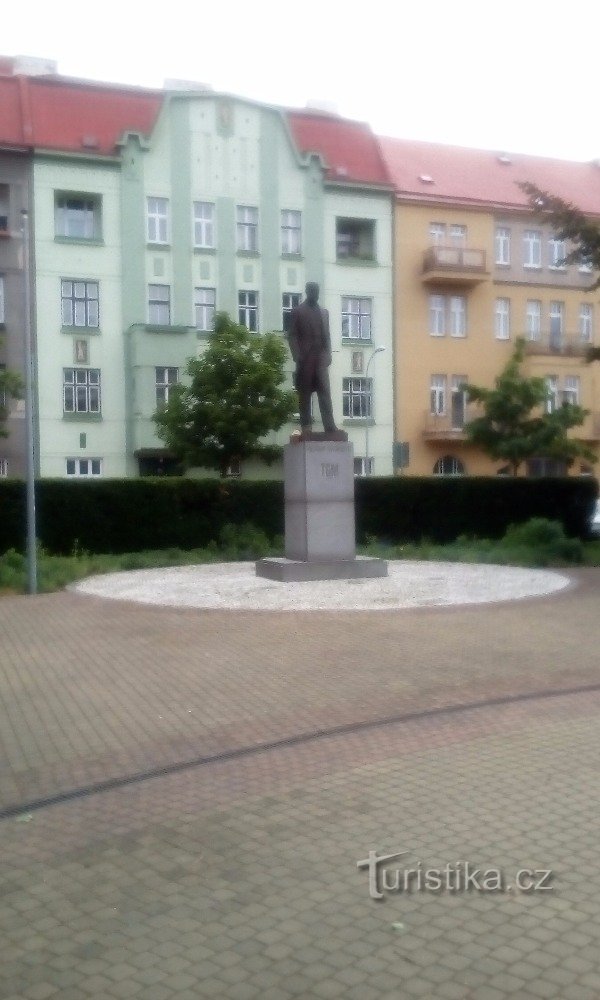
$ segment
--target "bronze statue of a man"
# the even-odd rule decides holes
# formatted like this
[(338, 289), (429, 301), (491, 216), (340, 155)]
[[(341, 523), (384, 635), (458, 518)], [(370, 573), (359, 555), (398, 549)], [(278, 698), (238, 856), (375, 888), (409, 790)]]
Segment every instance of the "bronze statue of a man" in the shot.
[(317, 393), (322, 421), (326, 432), (338, 431), (334, 420), (328, 370), (332, 359), (328, 311), (319, 306), (319, 285), (310, 281), (306, 286), (306, 299), (292, 311), (289, 338), (290, 349), (296, 366), (294, 378), (294, 385), (299, 395), (301, 429), (303, 433), (310, 431), (312, 423), (311, 410), (311, 399), (313, 391)]

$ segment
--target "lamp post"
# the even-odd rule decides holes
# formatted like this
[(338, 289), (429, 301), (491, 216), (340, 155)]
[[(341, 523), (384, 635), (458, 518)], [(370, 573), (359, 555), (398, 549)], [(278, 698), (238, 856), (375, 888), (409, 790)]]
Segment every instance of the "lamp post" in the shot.
[(33, 355), (31, 321), (29, 226), (28, 211), (22, 210), (23, 262), (23, 295), (24, 313), (25, 385), (26, 449), (26, 557), (28, 590), (29, 594), (35, 594), (37, 590), (36, 512), (35, 507), (35, 450), (33, 400)]
[[(372, 416), (368, 416), (365, 431), (365, 476), (370, 476), (369, 463), (369, 422)], [(376, 355), (386, 350), (384, 346), (379, 347), (375, 348), (368, 360), (365, 373), (365, 379), (367, 380), (371, 363)], [(372, 408), (372, 394), (371, 396), (371, 410)]]

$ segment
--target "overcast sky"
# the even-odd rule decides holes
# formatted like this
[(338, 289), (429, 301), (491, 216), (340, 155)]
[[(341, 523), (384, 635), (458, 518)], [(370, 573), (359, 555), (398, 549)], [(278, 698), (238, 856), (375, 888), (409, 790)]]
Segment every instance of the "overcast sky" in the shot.
[(213, 88), (275, 104), (303, 106), (311, 99), (330, 101), (342, 115), (366, 121), (380, 134), (505, 151), (580, 160), (600, 159), (600, 130), (597, 124), (597, 44), (600, 10), (597, 0), (576, 0), (567, 5), (538, 0), (505, 0), (491, 4), (482, 0), (374, 0), (359, 4), (346, 0), (278, 0), (173, 0), (161, 5), (109, 0), (96, 4), (70, 0), (31, 0), (27, 5), (9, 4), (3, 16), (1, 54), (42, 56), (56, 60), (60, 74), (161, 88), (166, 77), (208, 82)]

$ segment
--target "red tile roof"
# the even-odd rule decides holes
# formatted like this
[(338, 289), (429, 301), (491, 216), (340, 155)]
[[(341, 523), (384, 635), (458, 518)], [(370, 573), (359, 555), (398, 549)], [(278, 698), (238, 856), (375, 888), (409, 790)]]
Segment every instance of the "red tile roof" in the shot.
[(333, 115), (316, 111), (302, 111), (288, 110), (287, 115), (293, 138), (298, 149), (305, 154), (313, 152), (320, 154), (326, 166), (326, 179), (342, 182), (390, 186), (390, 179), (381, 155), (376, 138), (367, 124), (344, 119)]
[(112, 155), (116, 152), (116, 144), (125, 131), (130, 130), (150, 135), (162, 103), (162, 93), (140, 89), (99, 85), (53, 77), (0, 76), (0, 146), (19, 147)]
[(487, 151), (391, 138), (379, 138), (380, 148), (398, 195), (413, 200), (494, 206), (510, 208), (528, 208), (528, 200), (516, 183), (527, 180), (575, 205), (588, 214), (600, 214), (600, 165), (551, 159), (519, 154), (501, 154)]

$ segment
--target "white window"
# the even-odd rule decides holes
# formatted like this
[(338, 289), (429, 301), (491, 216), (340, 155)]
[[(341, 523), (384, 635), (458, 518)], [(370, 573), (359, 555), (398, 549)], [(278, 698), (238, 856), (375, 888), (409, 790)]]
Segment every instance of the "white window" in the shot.
[(506, 298), (497, 298), (495, 304), (495, 336), (497, 339), (506, 340), (510, 338), (510, 300)]
[(354, 476), (357, 477), (372, 476), (374, 468), (374, 461), (372, 457), (367, 458), (365, 457), (358, 456), (354, 458)]
[(524, 234), (524, 266), (528, 268), (541, 268), (541, 247), (542, 243), (541, 232), (537, 230), (526, 230)]
[(101, 394), (100, 369), (78, 368), (64, 368), (63, 373), (63, 413), (92, 413), (101, 414)]
[(98, 328), (99, 322), (99, 287), (98, 282), (86, 281), (75, 281), (67, 279), (61, 279), (61, 313), (62, 325), (68, 327), (85, 327)]
[(444, 415), (446, 411), (447, 377), (442, 374), (435, 374), (431, 376), (430, 385), (430, 414), (437, 416)]
[(258, 332), (258, 291), (240, 291), (238, 294), (238, 320), (239, 324), (245, 326), (251, 332)]
[(593, 269), (593, 265), (591, 259), (583, 259), (580, 263), (578, 268), (579, 272), (584, 273), (582, 274), (587, 274), (591, 273)]
[(467, 227), (463, 225), (456, 225), (454, 224), (449, 226), (449, 241), (451, 246), (465, 247), (467, 239)]
[(584, 343), (591, 343), (593, 340), (593, 306), (589, 303), (581, 303), (579, 311), (579, 328), (580, 340)]
[(206, 202), (194, 202), (194, 244), (196, 247), (213, 249), (216, 245), (215, 236), (215, 204)]
[(204, 288), (200, 287), (195, 289), (194, 308), (195, 306), (195, 321), (196, 329), (200, 331), (212, 331), (214, 328), (214, 320), (216, 301), (216, 292), (214, 288)]
[(339, 260), (351, 259), (358, 260), (375, 260), (375, 221), (370, 219), (344, 218), (336, 218), (336, 255)]
[(166, 326), (170, 325), (170, 286), (166, 285), (150, 284), (148, 287), (148, 320), (149, 324), (154, 325)]
[(237, 206), (237, 250), (241, 252), (258, 252), (258, 209), (254, 207), (244, 206)]
[(151, 243), (166, 244), (168, 241), (168, 199), (155, 197), (147, 197), (147, 240)]
[(4, 478), (8, 477), (8, 469), (9, 471), (8, 459), (4, 458), (0, 458), (0, 478)]
[(300, 293), (294, 292), (286, 292), (282, 294), (282, 328), (284, 332), (289, 333), (291, 326), (291, 317), (293, 309), (297, 307), (301, 301), (301, 297)]
[(446, 240), (446, 228), (445, 224), (437, 222), (431, 222), (429, 228), (429, 234), (431, 245), (443, 245)]
[(545, 378), (547, 392), (546, 409), (549, 414), (556, 411), (559, 405), (559, 390), (558, 377), (554, 375), (549, 375)]
[(465, 467), (461, 460), (460, 460), (454, 456), (446, 455), (439, 459), (435, 464), (433, 471), (434, 475), (456, 476), (465, 474)]
[(467, 404), (466, 393), (463, 388), (468, 380), (466, 375), (452, 375), (451, 382), (450, 410), (451, 422), (451, 427), (456, 430), (463, 429), (466, 421), (466, 408)]
[(541, 333), (541, 322), (542, 304), (540, 300), (528, 300), (526, 306), (526, 332), (528, 341), (539, 341)]
[(463, 296), (450, 296), (449, 301), (449, 331), (451, 336), (456, 337), (462, 337), (466, 336), (466, 298)]
[(346, 418), (371, 418), (372, 414), (372, 383), (374, 381), (370, 378), (351, 378), (343, 378), (343, 416)]
[(552, 301), (550, 304), (549, 316), (550, 320), (550, 347), (558, 349), (562, 346), (564, 327), (564, 302), (558, 301)]
[(0, 274), (0, 324), (5, 324), (5, 290), (4, 275)]
[(445, 297), (438, 294), (433, 294), (429, 296), (429, 331), (431, 336), (444, 336), (446, 331), (445, 314)]
[(496, 229), (495, 240), (496, 264), (501, 265), (510, 265), (510, 238), (511, 234), (509, 229), (505, 227), (499, 227)]
[(55, 236), (86, 240), (100, 238), (100, 198), (90, 195), (65, 195), (58, 193), (55, 198)]
[(66, 475), (70, 477), (77, 477), (100, 476), (102, 473), (102, 459), (98, 458), (66, 458)]
[(564, 260), (567, 254), (565, 241), (552, 236), (549, 240), (549, 267), (555, 269), (565, 269), (566, 266)]
[(300, 255), (301, 251), (301, 212), (293, 210), (282, 210), (281, 215), (281, 250), (282, 254)]
[(366, 340), (371, 340), (371, 322), (372, 300), (368, 298), (342, 297), (342, 314), (341, 318), (342, 328), (342, 337), (351, 339)]
[(564, 387), (562, 397), (563, 402), (574, 405), (578, 405), (580, 401), (580, 376), (565, 376), (564, 381)]
[(157, 408), (165, 406), (169, 401), (170, 389), (179, 383), (179, 369), (176, 367), (165, 367), (161, 366), (155, 368), (155, 380), (156, 402)]

